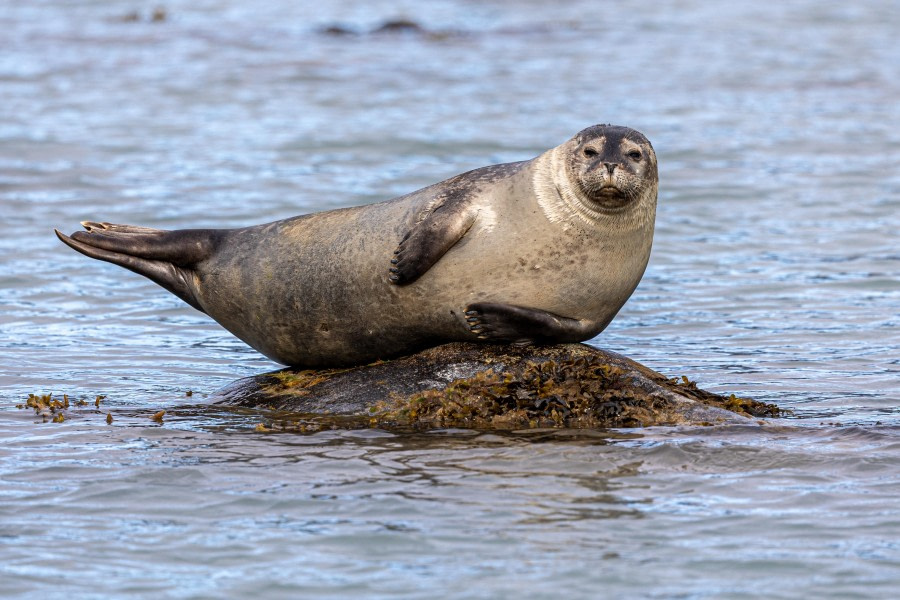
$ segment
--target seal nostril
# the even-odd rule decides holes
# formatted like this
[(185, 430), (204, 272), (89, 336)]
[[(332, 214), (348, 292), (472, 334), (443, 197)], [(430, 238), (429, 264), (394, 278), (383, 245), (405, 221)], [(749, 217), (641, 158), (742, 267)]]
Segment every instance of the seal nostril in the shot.
[(606, 167), (609, 174), (612, 175), (617, 164), (613, 163), (603, 163)]

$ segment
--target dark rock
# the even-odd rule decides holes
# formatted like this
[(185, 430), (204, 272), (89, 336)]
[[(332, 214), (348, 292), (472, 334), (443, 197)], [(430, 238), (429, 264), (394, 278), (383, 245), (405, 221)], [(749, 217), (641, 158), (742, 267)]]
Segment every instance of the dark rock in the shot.
[(581, 344), (522, 347), (457, 343), (438, 346), (404, 358), (345, 369), (315, 370), (283, 370), (238, 380), (215, 393), (213, 399), (231, 405), (271, 410), (269, 427), (306, 430), (327, 427), (353, 428), (375, 426), (388, 429), (461, 427), (479, 429), (523, 429), (539, 427), (603, 428), (693, 424), (756, 423), (756, 418), (778, 416), (780, 412), (776, 406), (702, 391), (686, 378), (670, 379), (626, 357)]
[(333, 24), (319, 29), (319, 32), (326, 35), (339, 36), (349, 36), (358, 35), (358, 32), (352, 28), (339, 24)]
[(401, 36), (426, 39), (426, 40), (439, 41), (454, 37), (461, 37), (468, 34), (457, 30), (430, 30), (415, 22), (407, 19), (400, 18), (386, 21), (370, 30), (362, 31), (354, 27), (340, 23), (335, 23), (319, 28), (318, 32), (325, 35), (340, 37), (371, 36)]
[(407, 19), (397, 19), (387, 21), (371, 31), (375, 34), (392, 33), (413, 33), (418, 34), (427, 33), (423, 27), (417, 23)]

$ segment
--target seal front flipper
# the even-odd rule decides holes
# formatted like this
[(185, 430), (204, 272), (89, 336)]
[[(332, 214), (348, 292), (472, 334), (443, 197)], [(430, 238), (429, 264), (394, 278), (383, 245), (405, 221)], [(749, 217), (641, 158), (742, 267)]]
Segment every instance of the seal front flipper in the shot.
[(471, 332), (481, 340), (525, 345), (534, 343), (545, 344), (578, 342), (591, 338), (599, 332), (590, 322), (559, 316), (546, 311), (505, 304), (484, 302), (469, 305), (465, 312), (467, 323)]
[(415, 281), (437, 262), (447, 251), (463, 237), (475, 221), (476, 215), (465, 193), (443, 197), (405, 234), (394, 253), (391, 265), (389, 279), (393, 284), (402, 285)]
[(415, 222), (402, 238), (392, 258), (389, 279), (391, 283), (399, 285), (411, 283), (420, 277), (463, 237), (476, 221), (479, 205), (490, 204), (492, 196), (485, 188), (503, 179), (510, 177), (524, 169), (532, 161), (522, 161), (485, 167), (467, 172), (420, 191), (435, 194), (417, 214)]
[(67, 236), (56, 230), (56, 234), (63, 243), (86, 256), (121, 266), (146, 277), (168, 290), (195, 308), (205, 312), (198, 301), (190, 284), (192, 267), (210, 256), (223, 234), (221, 230), (186, 230), (168, 231), (125, 225), (114, 225), (106, 223), (82, 222), (86, 230)]

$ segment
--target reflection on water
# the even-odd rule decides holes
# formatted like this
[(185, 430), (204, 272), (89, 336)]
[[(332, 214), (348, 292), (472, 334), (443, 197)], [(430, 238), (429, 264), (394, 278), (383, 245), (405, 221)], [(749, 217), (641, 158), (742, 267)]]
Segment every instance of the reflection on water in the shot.
[[(19, 3), (0, 10), (0, 211), (6, 228), (0, 239), (0, 375), (4, 401), (0, 420), (0, 593), (44, 598), (66, 594), (205, 596), (217, 595), (433, 597), (556, 596), (562, 584), (573, 597), (669, 596), (889, 597), (897, 585), (900, 332), (900, 179), (896, 68), (898, 9), (885, 3), (794, 2), (775, 6), (750, 3), (618, 3), (616, 10), (599, 10), (591, 3), (374, 3), (313, 5), (167, 2), (162, 20), (127, 3)], [(50, 233), (88, 218), (160, 227), (235, 226), (389, 198), (484, 164), (529, 158), (596, 121), (628, 124), (649, 135), (660, 159), (660, 205), (654, 251), (645, 279), (614, 323), (594, 342), (670, 374), (685, 374), (713, 391), (742, 393), (795, 410), (796, 419), (760, 428), (490, 435), (456, 431), (414, 435), (329, 431), (307, 436), (253, 433), (259, 414), (205, 406), (204, 396), (232, 380), (276, 366), (147, 280), (68, 251)], [(62, 424), (45, 423), (14, 404), (48, 391), (91, 401)], [(375, 33), (384, 22), (406, 18), (422, 29)], [(326, 34), (329, 26), (343, 26), (351, 35)], [(149, 420), (160, 409), (168, 410), (162, 424)]]

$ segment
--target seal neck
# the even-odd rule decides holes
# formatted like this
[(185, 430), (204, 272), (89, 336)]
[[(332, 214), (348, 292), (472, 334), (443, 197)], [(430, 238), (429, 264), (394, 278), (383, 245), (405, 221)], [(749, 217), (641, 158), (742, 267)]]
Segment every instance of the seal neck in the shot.
[(565, 149), (561, 146), (547, 151), (535, 159), (532, 183), (535, 196), (547, 219), (554, 223), (566, 224), (575, 223), (594, 228), (626, 232), (653, 227), (655, 216), (657, 185), (650, 186), (639, 199), (620, 210), (605, 210), (587, 198), (578, 186), (571, 183), (562, 155)]

